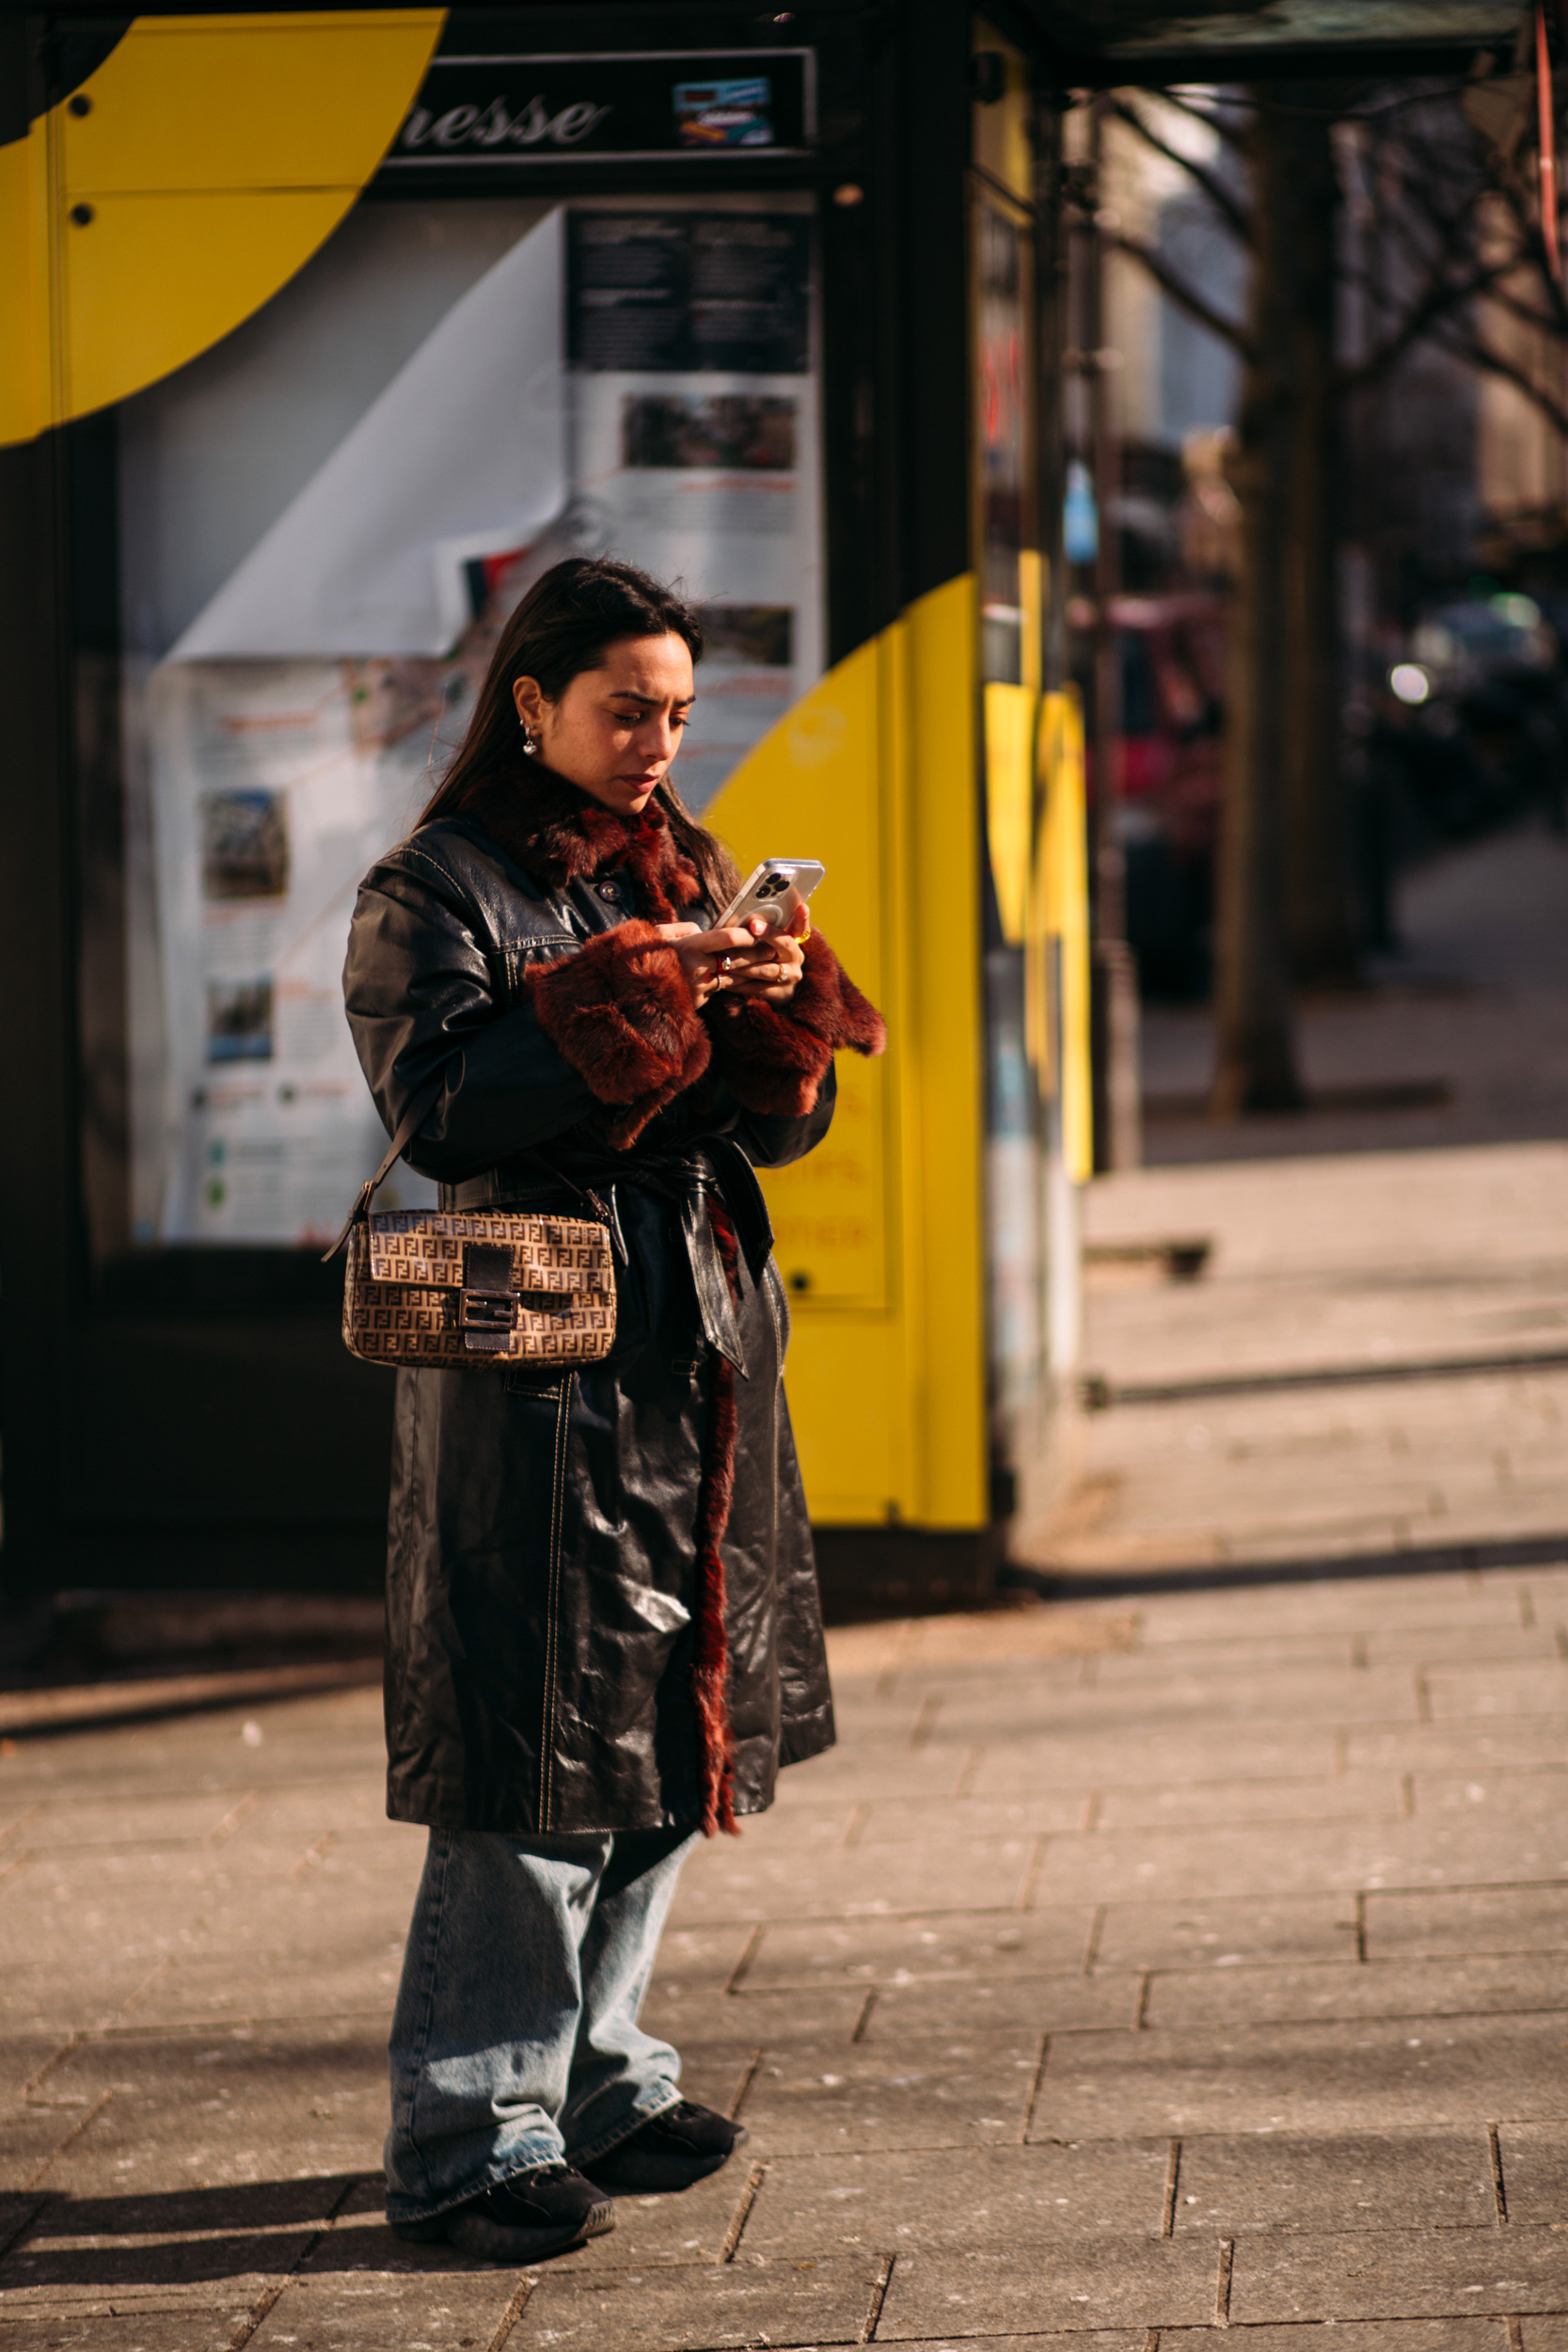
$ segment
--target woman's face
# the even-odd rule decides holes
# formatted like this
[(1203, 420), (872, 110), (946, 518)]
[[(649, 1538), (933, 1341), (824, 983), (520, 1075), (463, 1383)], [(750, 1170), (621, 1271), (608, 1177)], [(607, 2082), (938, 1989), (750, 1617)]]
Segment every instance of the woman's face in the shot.
[(541, 762), (622, 817), (640, 814), (673, 761), (695, 694), (691, 654), (682, 638), (673, 634), (620, 640), (606, 648), (600, 667), (578, 674), (554, 703), (545, 698), (536, 680), (526, 676), (515, 680), (514, 692), (519, 719), (537, 741)]

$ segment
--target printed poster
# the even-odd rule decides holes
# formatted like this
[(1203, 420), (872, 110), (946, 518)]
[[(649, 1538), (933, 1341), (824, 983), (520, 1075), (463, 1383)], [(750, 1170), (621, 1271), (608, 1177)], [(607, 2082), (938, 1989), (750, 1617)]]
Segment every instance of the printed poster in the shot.
[[(343, 1012), (341, 974), (356, 882), (388, 844), (404, 834), (427, 791), (426, 759), (433, 718), (430, 664), (327, 662), (166, 663), (152, 680), (153, 802), (166, 1007), (167, 1168), (160, 1232), (164, 1241), (326, 1245), (385, 1149), (385, 1135), (363, 1081)], [(387, 1207), (434, 1201), (436, 1189), (403, 1166), (379, 1196)]]

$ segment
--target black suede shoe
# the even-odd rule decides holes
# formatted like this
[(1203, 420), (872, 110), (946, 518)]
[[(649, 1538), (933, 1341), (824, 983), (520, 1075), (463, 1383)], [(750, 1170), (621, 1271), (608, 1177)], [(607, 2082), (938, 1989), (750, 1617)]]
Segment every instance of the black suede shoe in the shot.
[(425, 2222), (394, 2227), (394, 2234), (415, 2242), (445, 2241), (466, 2253), (489, 2262), (523, 2265), (566, 2249), (614, 2227), (614, 2204), (602, 2189), (562, 2162), (514, 2176), (465, 2203)]
[(654, 2193), (682, 2190), (720, 2169), (748, 2137), (745, 2128), (714, 2111), (684, 2100), (651, 2120), (602, 2157), (586, 2161), (582, 2169), (601, 2187), (618, 2194)]

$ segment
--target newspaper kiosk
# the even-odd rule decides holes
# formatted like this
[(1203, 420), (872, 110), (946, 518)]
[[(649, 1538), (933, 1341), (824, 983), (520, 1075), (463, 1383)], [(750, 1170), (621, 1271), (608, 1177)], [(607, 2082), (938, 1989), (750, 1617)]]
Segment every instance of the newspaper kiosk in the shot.
[(1071, 1353), (1070, 1174), (1086, 1167), (1081, 771), (1071, 701), (1041, 693), (1047, 564), (1037, 437), (1043, 105), (1021, 35), (942, 0), (766, 12), (641, 6), (8, 17), (0, 138), (0, 695), (8, 756), (0, 807), (12, 1066), (1, 1151), (5, 1601), (45, 1588), (373, 1587), (383, 1549), (389, 1384), (340, 1345), (338, 1273), (319, 1254), (382, 1144), (340, 1011), (342, 941), (356, 876), (411, 820), (460, 731), (497, 628), (533, 576), (565, 551), (612, 551), (685, 580), (705, 613), (700, 719), (677, 781), (742, 860), (786, 850), (826, 861), (818, 919), (890, 1021), (886, 1060), (847, 1064), (830, 1143), (767, 1184), (796, 1319), (789, 1384), (831, 1605), (909, 1606), (981, 1594), (1020, 1478), (1039, 1456), (1050, 1351)]

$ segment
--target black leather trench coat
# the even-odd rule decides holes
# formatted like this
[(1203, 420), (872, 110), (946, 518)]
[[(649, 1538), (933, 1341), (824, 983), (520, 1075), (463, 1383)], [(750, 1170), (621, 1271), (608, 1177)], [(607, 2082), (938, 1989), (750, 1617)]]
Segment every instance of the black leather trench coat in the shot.
[(746, 1113), (720, 1083), (676, 1097), (626, 1151), (609, 1147), (590, 1087), (541, 1028), (523, 974), (640, 913), (628, 872), (544, 886), (470, 816), (427, 825), (378, 863), (360, 887), (344, 976), (347, 1011), (368, 1084), (389, 1131), (420, 1088), (444, 1070), (446, 1085), (406, 1155), (454, 1209), (510, 1203), (607, 1216), (617, 1258), (618, 1333), (610, 1358), (560, 1377), (533, 1369), (398, 1372), (389, 1528), (386, 1705), (390, 1816), (436, 1826), (538, 1835), (693, 1824), (702, 1815), (697, 1719), (690, 1683), (698, 1484), (715, 1358), (704, 1336), (689, 1240), (693, 1200), (719, 1193), (742, 1243), (732, 1313), (744, 1375), (737, 1377), (734, 1500), (723, 1541), (735, 1812), (757, 1812), (771, 1803), (777, 1768), (832, 1745), (832, 1720), (811, 1539), (782, 1382), (790, 1319), (752, 1167), (785, 1166), (819, 1142), (832, 1118), (832, 1071), (807, 1116)]

